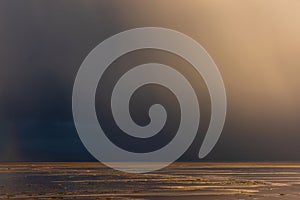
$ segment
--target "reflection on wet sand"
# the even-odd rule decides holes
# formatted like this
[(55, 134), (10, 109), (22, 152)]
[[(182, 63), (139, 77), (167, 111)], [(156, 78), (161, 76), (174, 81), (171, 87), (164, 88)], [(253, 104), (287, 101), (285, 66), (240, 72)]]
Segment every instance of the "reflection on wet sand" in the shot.
[(210, 199), (300, 199), (300, 163), (175, 163), (165, 169), (151, 173), (143, 174), (130, 174), (116, 171), (108, 168), (99, 163), (1, 163), (0, 168), (0, 198), (5, 199), (9, 198), (14, 199), (63, 199), (111, 199)]

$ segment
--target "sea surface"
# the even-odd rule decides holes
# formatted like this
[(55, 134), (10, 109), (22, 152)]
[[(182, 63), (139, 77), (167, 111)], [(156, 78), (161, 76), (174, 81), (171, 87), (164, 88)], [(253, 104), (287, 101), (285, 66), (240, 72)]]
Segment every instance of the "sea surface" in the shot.
[(300, 200), (300, 163), (208, 163), (204, 162), (186, 163), (175, 163), (168, 167), (158, 171), (144, 174), (133, 174), (116, 171), (106, 167), (100, 163), (96, 162), (84, 163), (54, 163), (0, 163), (0, 199), (164, 199), (177, 200), (200, 199), (218, 200), (233, 199), (263, 199), (270, 200), (277, 199)]

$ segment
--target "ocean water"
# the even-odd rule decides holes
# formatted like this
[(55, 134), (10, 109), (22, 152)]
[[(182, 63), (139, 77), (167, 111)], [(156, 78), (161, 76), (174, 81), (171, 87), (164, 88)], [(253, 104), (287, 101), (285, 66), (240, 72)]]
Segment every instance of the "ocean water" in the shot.
[(297, 200), (300, 199), (300, 163), (208, 163), (204, 162), (186, 163), (175, 163), (168, 167), (158, 171), (144, 174), (133, 174), (116, 171), (106, 167), (100, 163), (96, 162), (84, 163), (56, 163), (0, 163), (0, 198), (3, 199), (172, 199), (176, 200), (199, 199), (283, 199)]

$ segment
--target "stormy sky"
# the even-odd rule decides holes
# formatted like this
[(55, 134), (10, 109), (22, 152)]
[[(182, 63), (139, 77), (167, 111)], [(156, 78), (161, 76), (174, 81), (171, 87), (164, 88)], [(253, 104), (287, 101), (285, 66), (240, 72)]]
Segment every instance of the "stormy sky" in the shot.
[[(138, 27), (152, 26), (169, 28), (185, 33), (202, 44), (214, 60), (222, 74), (227, 94), (228, 106), (227, 116), (223, 132), (217, 145), (205, 160), (242, 161), (295, 161), (300, 159), (300, 78), (300, 2), (296, 0), (284, 1), (241, 1), (237, 0), (223, 1), (212, 0), (194, 1), (140, 1), (136, 0), (116, 1), (97, 1), (83, 0), (65, 1), (1, 0), (0, 5), (0, 161), (86, 161), (94, 159), (87, 151), (79, 139), (73, 122), (72, 111), (72, 89), (76, 74), (83, 60), (93, 48), (108, 37), (125, 30)], [(105, 109), (107, 101), (99, 90), (110, 91), (113, 82), (127, 67), (154, 61), (171, 65), (184, 74), (194, 85), (202, 108), (200, 128), (196, 139), (190, 149), (182, 156), (181, 160), (197, 160), (197, 156), (209, 119), (210, 106), (209, 95), (201, 77), (195, 77), (188, 63), (171, 54), (149, 50), (142, 52), (134, 52), (122, 57), (112, 64), (111, 70), (107, 72), (107, 78), (99, 84), (96, 101), (97, 111), (103, 113), (101, 125), (111, 131), (111, 138), (123, 148), (138, 152), (160, 147), (170, 139), (177, 126), (179, 110), (177, 100), (166, 90), (156, 86), (145, 88), (133, 97), (132, 115), (137, 123), (143, 125), (147, 124), (146, 108), (153, 103), (159, 102), (166, 106), (169, 115), (168, 122), (160, 139), (152, 140), (153, 144), (141, 145), (139, 141), (128, 143), (128, 138), (116, 135), (117, 129), (113, 128), (111, 116)], [(149, 99), (147, 94), (154, 97)]]

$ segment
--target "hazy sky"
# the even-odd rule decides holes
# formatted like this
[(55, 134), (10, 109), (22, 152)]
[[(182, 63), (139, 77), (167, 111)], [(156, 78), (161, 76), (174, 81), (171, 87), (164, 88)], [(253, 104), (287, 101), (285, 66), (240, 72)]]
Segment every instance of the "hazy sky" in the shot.
[[(84, 0), (65, 1), (1, 0), (0, 5), (0, 161), (90, 160), (94, 158), (85, 150), (78, 137), (73, 123), (71, 106), (72, 88), (76, 73), (85, 56), (99, 43), (113, 34), (135, 27), (154, 26), (169, 28), (182, 32), (192, 37), (205, 47), (219, 68), (224, 80), (228, 101), (228, 113), (223, 133), (215, 148), (206, 159), (213, 160), (300, 160), (300, 91), (300, 7), (300, 1), (296, 0), (241, 1), (237, 0), (219, 1), (203, 0), (177, 1), (88, 1)], [(131, 64), (150, 60), (154, 58), (166, 62), (168, 56), (158, 52), (152, 52), (150, 57), (143, 53), (120, 61), (119, 65)], [(203, 128), (190, 150), (183, 156), (183, 160), (195, 160), (209, 114), (202, 124)], [(199, 82), (199, 98), (203, 98), (204, 110), (208, 112), (209, 102), (203, 83)], [(173, 56), (169, 62), (184, 70), (186, 64)], [(165, 92), (161, 91), (157, 96), (167, 98)], [(186, 74), (193, 80), (192, 73), (187, 70)], [(174, 107), (170, 112), (178, 112)], [(135, 108), (137, 115), (140, 108)], [(177, 105), (176, 101), (170, 108)]]

